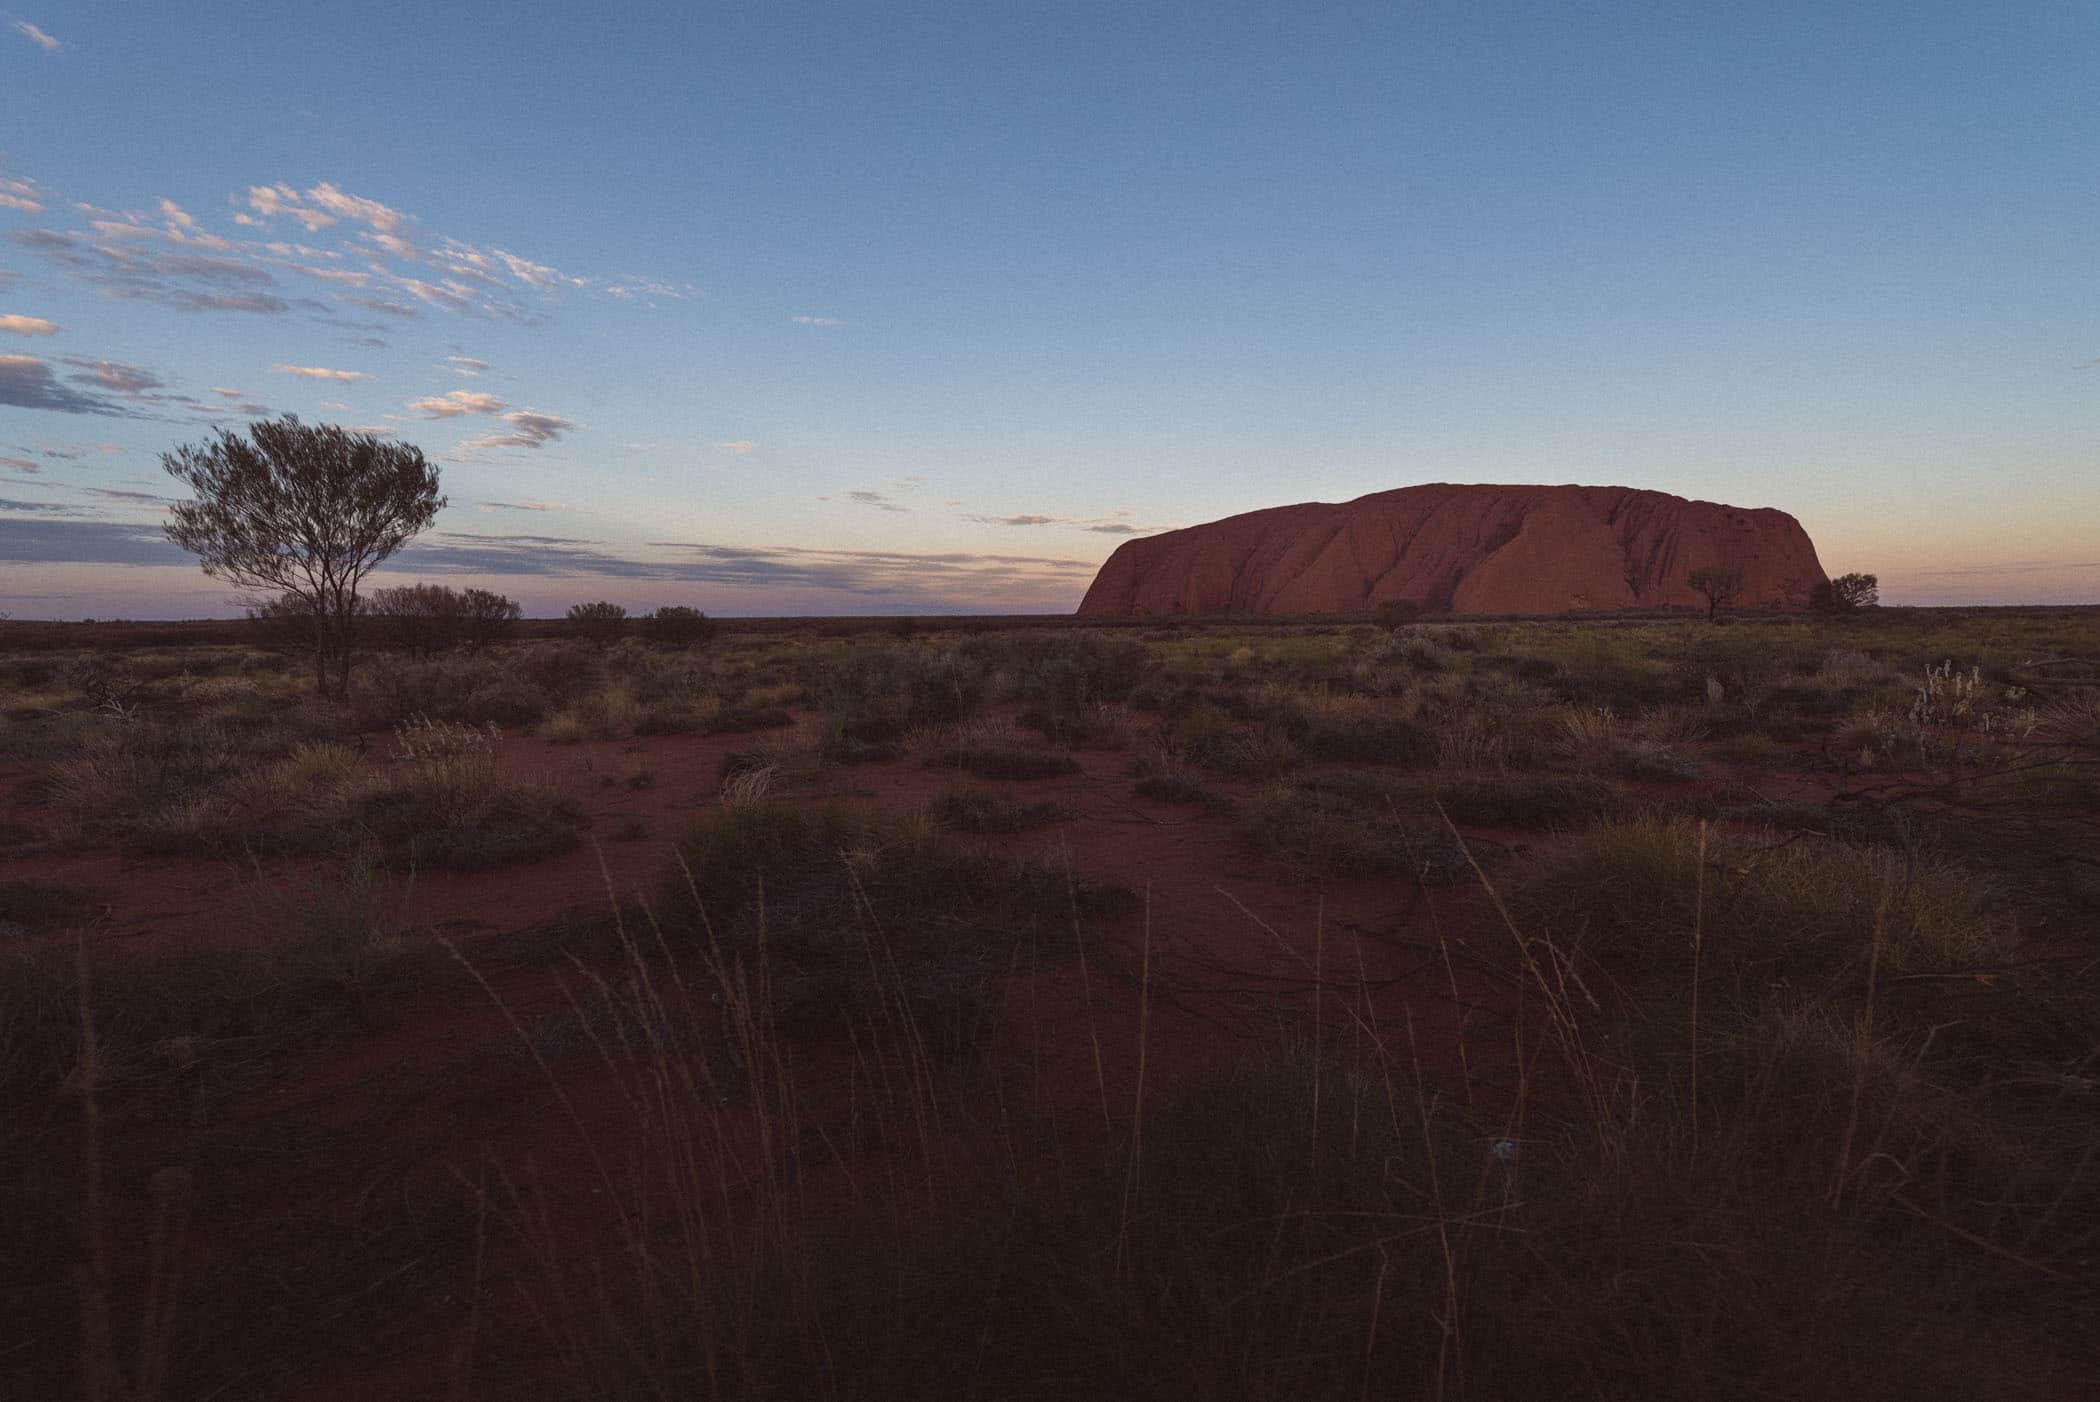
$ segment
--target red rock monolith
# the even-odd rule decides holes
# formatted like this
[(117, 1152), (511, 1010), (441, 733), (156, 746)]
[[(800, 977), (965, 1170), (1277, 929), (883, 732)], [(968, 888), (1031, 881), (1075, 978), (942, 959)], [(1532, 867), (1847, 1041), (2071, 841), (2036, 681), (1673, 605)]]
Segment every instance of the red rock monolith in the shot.
[(1261, 510), (1126, 542), (1104, 563), (1079, 608), (1081, 615), (1169, 614), (1220, 611), (1296, 614), (1367, 610), (1389, 600), (1412, 600), (1428, 610), (1458, 614), (1556, 614), (1577, 610), (1683, 606), (1704, 609), (1706, 600), (1687, 583), (1692, 571), (1711, 566), (1739, 569), (1745, 583), (1730, 607), (1798, 610), (1825, 576), (1807, 533), (1789, 513), (1685, 499), (1661, 492), (1615, 487), (1428, 484), (1375, 493), (1343, 504), (1308, 503)]

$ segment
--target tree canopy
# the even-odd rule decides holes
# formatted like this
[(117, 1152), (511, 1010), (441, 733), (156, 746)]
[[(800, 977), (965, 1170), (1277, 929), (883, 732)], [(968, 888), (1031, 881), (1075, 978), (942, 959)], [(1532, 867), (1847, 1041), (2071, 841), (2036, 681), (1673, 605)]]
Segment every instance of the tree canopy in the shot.
[(206, 574), (245, 589), (270, 592), (309, 615), (313, 632), (317, 682), (324, 693), (347, 692), (353, 620), (362, 578), (429, 525), (447, 501), (439, 493), (439, 474), (416, 447), (327, 425), (308, 426), (290, 415), (250, 425), (246, 436), (227, 429), (202, 445), (186, 445), (161, 456), (164, 470), (193, 489), (195, 499), (172, 506), (166, 533), (175, 544), (197, 556)]

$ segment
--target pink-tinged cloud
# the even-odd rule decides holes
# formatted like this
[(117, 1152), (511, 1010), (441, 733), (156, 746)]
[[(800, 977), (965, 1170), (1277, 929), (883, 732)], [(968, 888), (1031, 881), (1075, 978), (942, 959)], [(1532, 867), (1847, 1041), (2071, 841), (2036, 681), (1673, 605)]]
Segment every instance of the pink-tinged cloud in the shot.
[(561, 416), (522, 409), (502, 415), (502, 420), (512, 426), (512, 432), (458, 444), (461, 449), (480, 449), (508, 447), (537, 449), (550, 442), (558, 441), (563, 433), (582, 426)]
[(9, 208), (28, 213), (41, 213), (44, 208), (38, 187), (34, 181), (0, 176), (0, 208)]
[(46, 319), (20, 314), (0, 314), (0, 331), (25, 336), (55, 335), (63, 329), (59, 324)]
[(36, 25), (26, 20), (16, 20), (11, 27), (50, 54), (60, 52), (64, 47), (61, 41)]
[(356, 382), (369, 377), (366, 373), (319, 367), (304, 367), (285, 364), (272, 365), (272, 372), (286, 374), (309, 379), (342, 382)]
[(752, 440), (736, 440), (717, 444), (718, 448), (733, 454), (741, 456), (750, 452), (757, 446)]
[(407, 407), (433, 419), (449, 418), (472, 414), (494, 414), (506, 408), (505, 403), (495, 396), (487, 393), (459, 390), (444, 395), (421, 398), (409, 402)]

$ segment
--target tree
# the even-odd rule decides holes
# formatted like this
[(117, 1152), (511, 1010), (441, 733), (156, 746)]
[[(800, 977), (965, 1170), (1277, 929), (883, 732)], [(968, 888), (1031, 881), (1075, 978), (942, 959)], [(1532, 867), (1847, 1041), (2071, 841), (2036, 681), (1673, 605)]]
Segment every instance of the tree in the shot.
[(465, 646), (469, 652), (477, 652), (499, 641), (510, 632), (523, 613), (518, 601), (488, 590), (469, 588), (459, 596)]
[(1732, 602), (1742, 591), (1745, 582), (1742, 568), (1733, 566), (1710, 566), (1692, 570), (1687, 579), (1689, 586), (1708, 600), (1708, 620), (1713, 620), (1720, 609)]
[(360, 583), (368, 573), (429, 525), (447, 501), (439, 493), (439, 474), (417, 448), (326, 425), (307, 426), (290, 415), (250, 425), (247, 437), (222, 429), (214, 441), (161, 454), (162, 468), (192, 489), (196, 499), (174, 505), (164, 531), (176, 545), (198, 556), (205, 573), (245, 589), (272, 591), (309, 621), (318, 690), (324, 695), (347, 695)]
[(684, 647), (704, 643), (712, 636), (713, 625), (704, 612), (687, 606), (668, 605), (660, 607), (643, 619), (644, 632), (651, 642), (670, 647)]
[(463, 606), (460, 595), (444, 585), (416, 584), (378, 589), (371, 594), (369, 614), (379, 622), (378, 645), (402, 649), (420, 656), (451, 650), (460, 640)]
[(570, 629), (575, 635), (593, 643), (606, 644), (618, 639), (625, 630), (626, 610), (624, 606), (607, 601), (573, 604), (567, 612), (566, 618)]
[(1862, 573), (1847, 573), (1817, 584), (1811, 593), (1810, 608), (1820, 613), (1844, 613), (1878, 604), (1878, 577), (1872, 574)]

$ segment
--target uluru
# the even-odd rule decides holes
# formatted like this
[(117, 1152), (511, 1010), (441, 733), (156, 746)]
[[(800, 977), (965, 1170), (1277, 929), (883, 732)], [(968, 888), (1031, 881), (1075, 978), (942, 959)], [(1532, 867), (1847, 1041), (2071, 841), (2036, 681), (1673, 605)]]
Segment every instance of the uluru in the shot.
[(1081, 616), (1230, 612), (1311, 614), (1369, 609), (1391, 600), (1410, 600), (1430, 611), (1464, 614), (1559, 614), (1573, 611), (1706, 605), (1687, 580), (1692, 571), (1713, 566), (1741, 572), (1734, 608), (1805, 609), (1813, 589), (1826, 578), (1810, 539), (1795, 517), (1774, 508), (1745, 508), (1623, 487), (1437, 484), (1376, 492), (1345, 503), (1306, 503), (1263, 509), (1126, 542), (1104, 563), (1079, 607)]

